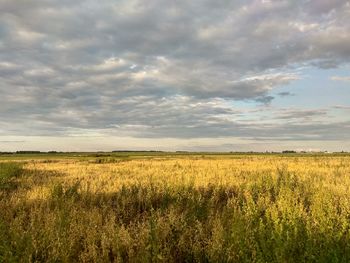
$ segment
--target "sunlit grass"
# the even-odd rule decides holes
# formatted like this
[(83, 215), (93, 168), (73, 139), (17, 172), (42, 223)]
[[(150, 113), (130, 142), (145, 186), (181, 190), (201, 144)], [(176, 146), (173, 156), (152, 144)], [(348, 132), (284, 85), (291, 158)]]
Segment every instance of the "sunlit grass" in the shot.
[(350, 157), (297, 157), (257, 156), (196, 158), (188, 156), (184, 157), (123, 160), (109, 158), (102, 160), (81, 160), (35, 161), (26, 163), (20, 175), (7, 177), (6, 182), (16, 180), (16, 188), (0, 188), (0, 262), (110, 262), (306, 262), (350, 262)]

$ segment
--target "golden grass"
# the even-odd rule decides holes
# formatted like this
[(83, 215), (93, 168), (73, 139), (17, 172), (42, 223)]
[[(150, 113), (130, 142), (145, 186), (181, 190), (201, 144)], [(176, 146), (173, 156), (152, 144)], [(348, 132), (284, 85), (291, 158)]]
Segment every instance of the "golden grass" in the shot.
[(12, 179), (13, 188), (0, 190), (0, 262), (70, 262), (74, 261), (89, 262), (293, 262), (350, 262), (350, 157), (304, 157), (252, 156), (201, 157), (137, 159), (128, 161), (114, 160), (104, 163), (74, 160), (40, 161), (26, 162), (22, 177)]

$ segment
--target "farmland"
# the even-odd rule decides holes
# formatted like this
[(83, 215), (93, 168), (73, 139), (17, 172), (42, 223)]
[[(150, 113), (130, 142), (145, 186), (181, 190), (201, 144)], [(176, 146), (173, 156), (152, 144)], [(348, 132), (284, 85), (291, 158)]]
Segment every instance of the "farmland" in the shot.
[(350, 262), (350, 155), (327, 155), (273, 155), (213, 154), (119, 153), (108, 155), (89, 154), (75, 155), (18, 155), (0, 156), (0, 262), (222, 262)]

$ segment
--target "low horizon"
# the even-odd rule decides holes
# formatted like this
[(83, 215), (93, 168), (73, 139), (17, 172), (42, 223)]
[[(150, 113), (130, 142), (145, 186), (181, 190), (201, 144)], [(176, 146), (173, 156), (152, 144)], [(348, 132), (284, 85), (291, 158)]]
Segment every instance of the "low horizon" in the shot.
[(122, 150), (102, 151), (104, 150), (94, 151), (71, 151), (49, 150), (42, 151), (40, 150), (26, 150), (4, 151), (0, 151), (0, 155), (3, 154), (63, 154), (72, 154), (77, 153), (88, 154), (102, 154), (135, 153), (172, 153), (205, 154), (212, 154), (210, 153), (217, 154), (250, 154), (248, 153), (256, 154), (254, 153), (261, 154), (275, 154), (304, 153), (350, 153), (347, 151), (333, 151), (313, 149), (305, 150), (292, 150), (288, 149), (280, 151), (252, 151), (254, 150), (246, 151), (199, 151), (177, 150), (158, 150), (154, 149), (132, 150), (120, 149)]

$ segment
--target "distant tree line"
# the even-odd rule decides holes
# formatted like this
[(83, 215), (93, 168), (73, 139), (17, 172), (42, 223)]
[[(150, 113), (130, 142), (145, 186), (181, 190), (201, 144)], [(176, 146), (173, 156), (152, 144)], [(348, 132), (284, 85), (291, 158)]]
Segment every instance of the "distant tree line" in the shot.
[(298, 153), (296, 151), (292, 150), (285, 150), (281, 152), (284, 154)]

